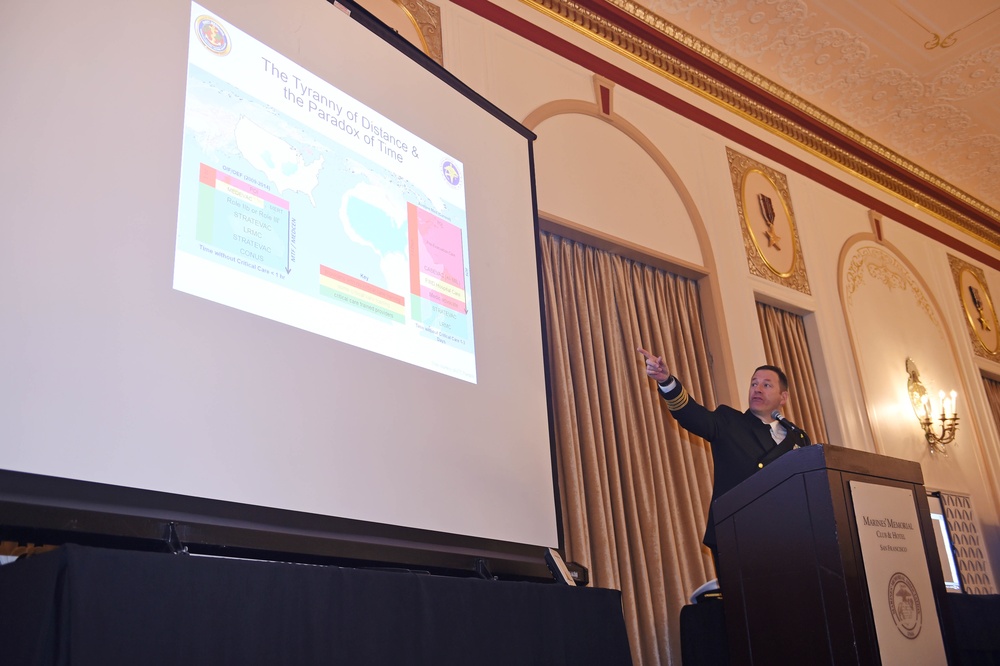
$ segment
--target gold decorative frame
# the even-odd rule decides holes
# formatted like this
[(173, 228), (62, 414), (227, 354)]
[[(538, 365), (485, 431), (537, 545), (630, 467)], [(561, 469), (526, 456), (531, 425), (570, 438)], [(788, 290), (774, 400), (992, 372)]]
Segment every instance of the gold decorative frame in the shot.
[(949, 253), (948, 257), (957, 292), (966, 320), (974, 352), (978, 356), (994, 361), (1000, 361), (1000, 325), (983, 270)]
[(810, 291), (796, 226), (786, 176), (727, 147), (727, 154), (750, 273), (807, 294)]

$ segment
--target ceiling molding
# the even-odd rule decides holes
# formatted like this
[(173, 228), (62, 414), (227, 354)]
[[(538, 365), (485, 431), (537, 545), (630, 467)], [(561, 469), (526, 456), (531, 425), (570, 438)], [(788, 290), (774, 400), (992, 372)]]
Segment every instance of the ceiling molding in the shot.
[(889, 149), (723, 53), (699, 40), (632, 0), (521, 0), (527, 4), (666, 78), (718, 104), (859, 178), (916, 206), (955, 228), (1000, 250), (1000, 212)]

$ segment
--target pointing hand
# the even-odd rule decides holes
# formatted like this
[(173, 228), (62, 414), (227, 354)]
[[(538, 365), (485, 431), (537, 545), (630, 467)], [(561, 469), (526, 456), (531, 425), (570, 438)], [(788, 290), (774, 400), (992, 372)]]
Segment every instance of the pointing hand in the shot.
[(669, 379), (671, 375), (662, 357), (658, 357), (654, 356), (643, 348), (640, 347), (636, 350), (645, 357), (645, 368), (647, 376), (659, 382), (663, 382)]

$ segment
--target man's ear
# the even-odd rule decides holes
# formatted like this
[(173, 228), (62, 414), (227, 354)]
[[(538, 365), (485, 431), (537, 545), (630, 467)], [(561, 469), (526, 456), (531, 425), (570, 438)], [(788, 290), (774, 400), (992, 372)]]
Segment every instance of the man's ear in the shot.
[(782, 391), (780, 395), (781, 399), (780, 404), (782, 406), (786, 404), (788, 399), (788, 391)]

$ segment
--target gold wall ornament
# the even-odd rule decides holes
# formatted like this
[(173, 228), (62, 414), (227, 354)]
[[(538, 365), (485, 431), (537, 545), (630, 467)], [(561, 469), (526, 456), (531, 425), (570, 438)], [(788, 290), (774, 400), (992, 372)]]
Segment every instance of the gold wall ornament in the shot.
[(983, 270), (959, 258), (949, 254), (948, 258), (957, 292), (965, 317), (974, 353), (979, 356), (994, 361), (1000, 361), (1000, 326)]
[(422, 50), (439, 64), (444, 65), (440, 7), (425, 0), (393, 0), (402, 10), (414, 25), (420, 35)]
[(977, 311), (977, 320), (979, 324), (979, 327), (987, 332), (991, 332), (992, 330), (984, 315), (984, 304), (977, 288), (973, 285), (969, 285), (968, 288), (972, 302)]
[(781, 249), (779, 244), (781, 240), (774, 228), (775, 214), (772, 199), (767, 195), (763, 193), (757, 193), (757, 197), (761, 214), (765, 221), (767, 228), (764, 233), (768, 243), (768, 247), (773, 247), (780, 252)]
[(727, 147), (727, 155), (730, 167), (749, 270), (752, 274), (789, 287), (806, 294), (810, 292), (792, 209), (787, 181), (784, 175)]

